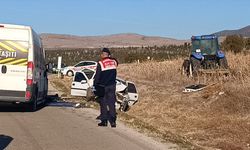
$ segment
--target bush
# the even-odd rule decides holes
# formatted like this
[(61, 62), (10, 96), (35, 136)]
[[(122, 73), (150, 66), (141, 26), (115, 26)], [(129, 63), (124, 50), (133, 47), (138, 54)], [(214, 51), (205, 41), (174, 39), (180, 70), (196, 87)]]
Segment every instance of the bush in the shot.
[(222, 42), (222, 46), (225, 51), (231, 51), (235, 53), (238, 53), (243, 51), (245, 43), (244, 45), (244, 38), (242, 36), (236, 35), (229, 35), (231, 36), (227, 36), (225, 40)]
[(250, 38), (246, 38), (245, 41), (245, 48), (246, 50), (250, 50)]

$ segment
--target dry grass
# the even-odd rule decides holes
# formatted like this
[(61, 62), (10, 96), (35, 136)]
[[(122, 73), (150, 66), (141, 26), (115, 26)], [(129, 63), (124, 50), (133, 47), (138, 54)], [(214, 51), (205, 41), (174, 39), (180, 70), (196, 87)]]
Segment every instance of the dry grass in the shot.
[[(157, 62), (151, 61), (138, 64), (137, 63), (120, 65), (118, 71), (118, 75), (123, 78), (135, 82), (139, 93), (139, 102), (130, 109), (127, 113), (123, 113), (119, 115), (120, 120), (124, 120), (130, 124), (150, 132), (155, 136), (159, 136), (163, 139), (173, 141), (185, 145), (190, 148), (190, 143), (196, 147), (192, 148), (213, 149), (250, 149), (250, 89), (250, 55), (234, 54), (228, 52), (227, 56), (231, 74), (228, 76), (203, 76), (194, 80), (181, 75), (180, 67), (184, 59), (179, 59), (171, 61)], [(65, 96), (70, 96), (70, 87), (72, 79), (67, 77), (62, 80), (55, 75), (50, 78), (54, 85), (64, 92)], [(200, 83), (212, 85), (202, 91), (185, 94), (182, 91), (184, 87), (196, 83)], [(77, 101), (84, 101), (78, 98)]]
[(71, 86), (72, 78), (68, 77), (65, 76), (62, 81), (61, 78), (56, 74), (54, 74), (49, 76), (49, 80), (52, 85), (52, 86), (56, 87), (59, 91), (63, 93), (62, 96), (65, 97), (71, 97), (70, 93), (71, 89)]
[[(236, 55), (229, 53), (227, 56), (230, 69), (230, 75), (221, 77), (215, 76), (204, 76), (194, 80), (181, 75), (180, 67), (183, 60), (181, 59), (171, 61), (157, 62), (153, 62), (151, 61), (139, 64), (132, 64), (120, 65), (118, 72), (119, 76), (135, 82), (139, 91), (140, 101), (127, 114), (153, 127), (163, 133), (170, 133), (191, 142), (195, 145), (207, 149), (249, 149), (250, 139), (250, 83), (250, 55), (244, 55), (240, 54)], [(212, 85), (202, 91), (186, 94), (182, 93), (183, 88), (189, 84), (202, 83)]]

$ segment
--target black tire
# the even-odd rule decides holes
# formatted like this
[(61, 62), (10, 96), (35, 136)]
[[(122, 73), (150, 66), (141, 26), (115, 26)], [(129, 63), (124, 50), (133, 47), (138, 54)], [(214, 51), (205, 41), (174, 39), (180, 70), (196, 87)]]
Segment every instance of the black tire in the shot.
[(191, 65), (192, 69), (192, 72), (193, 76), (197, 76), (198, 74), (199, 69), (201, 69), (201, 61), (193, 57), (191, 57), (190, 60)]
[(72, 70), (68, 70), (70, 71), (67, 71), (66, 75), (72, 77), (70, 76), (74, 76), (74, 74)]
[(124, 112), (128, 111), (129, 109), (128, 101), (124, 101), (121, 105), (121, 106), (120, 110)]
[(190, 64), (190, 60), (185, 59), (182, 65), (182, 75), (186, 75), (189, 76), (190, 74), (189, 68)]
[(32, 96), (31, 102), (28, 104), (29, 110), (31, 112), (35, 112), (37, 109), (37, 90)]
[(226, 57), (219, 59), (219, 67), (223, 69), (228, 69), (229, 68), (228, 63)]

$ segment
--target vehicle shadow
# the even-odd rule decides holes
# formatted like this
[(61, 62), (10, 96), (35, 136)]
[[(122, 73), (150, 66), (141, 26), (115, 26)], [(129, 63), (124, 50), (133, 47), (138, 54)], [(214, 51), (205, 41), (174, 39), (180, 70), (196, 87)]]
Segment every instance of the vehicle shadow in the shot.
[(6, 148), (11, 142), (13, 139), (12, 137), (5, 135), (0, 135), (0, 150), (2, 150)]
[[(37, 106), (37, 110), (34, 112), (37, 112), (45, 108), (46, 107), (75, 107), (75, 103), (68, 102), (62, 101), (60, 97), (59, 98), (57, 94), (55, 95), (49, 95), (46, 100), (46, 102)], [(1, 104), (0, 102), (0, 112), (31, 112), (27, 104), (19, 103), (21, 104), (6, 103), (2, 102)]]
[[(1, 102), (0, 105), (0, 112), (30, 112), (27, 104), (20, 104), (22, 103), (18, 104), (9, 103)], [(40, 109), (41, 108), (38, 108), (38, 112)]]

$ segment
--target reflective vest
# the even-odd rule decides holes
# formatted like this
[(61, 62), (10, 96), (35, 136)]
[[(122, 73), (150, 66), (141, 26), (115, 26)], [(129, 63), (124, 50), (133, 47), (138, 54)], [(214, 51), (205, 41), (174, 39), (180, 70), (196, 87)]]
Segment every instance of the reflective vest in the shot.
[(116, 69), (117, 65), (117, 63), (114, 59), (106, 58), (100, 61), (99, 62), (99, 63), (101, 67), (101, 71), (108, 71), (109, 70)]

